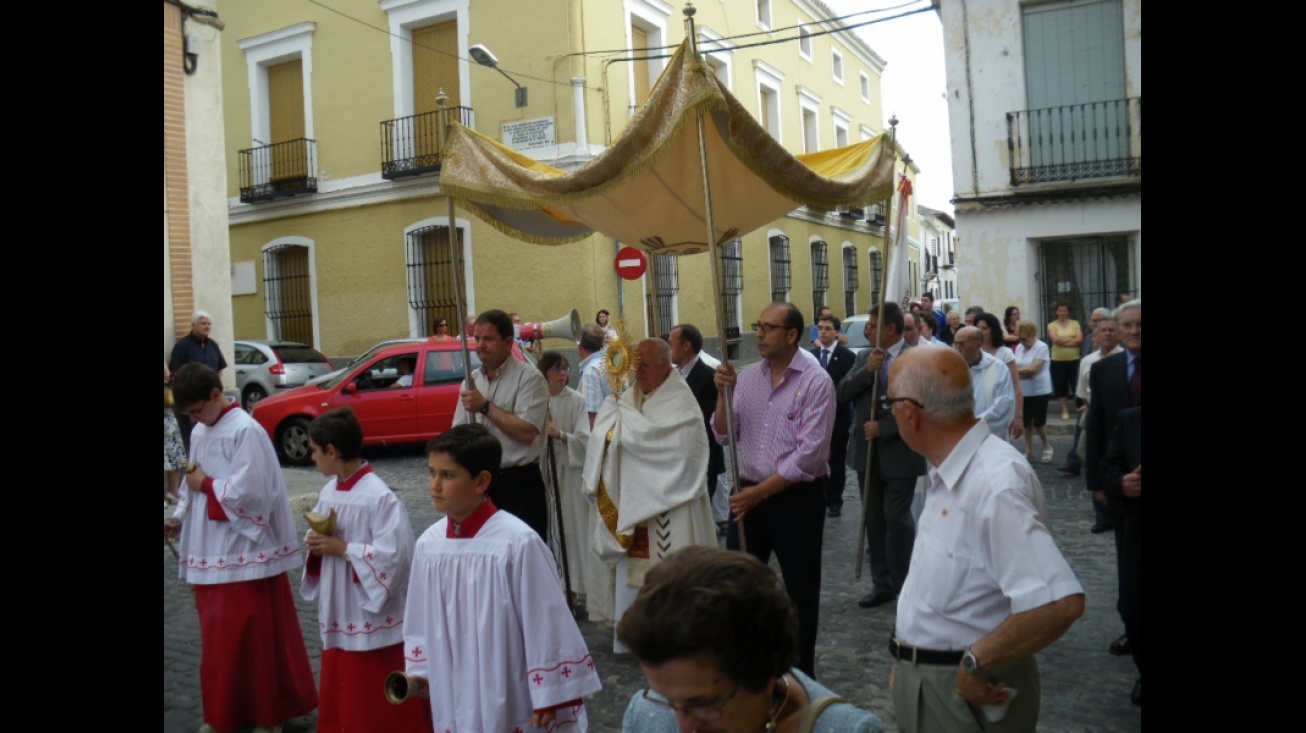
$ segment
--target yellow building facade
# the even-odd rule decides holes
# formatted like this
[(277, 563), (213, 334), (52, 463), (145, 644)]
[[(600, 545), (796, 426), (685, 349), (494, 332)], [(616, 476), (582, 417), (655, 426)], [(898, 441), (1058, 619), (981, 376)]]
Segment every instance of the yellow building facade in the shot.
[[(439, 188), (436, 92), (444, 91), (451, 111), (472, 128), (554, 166), (573, 170), (602, 152), (625, 126), (685, 32), (681, 7), (654, 0), (516, 2), (499, 0), (334, 0), (331, 10), (309, 3), (238, 3), (224, 6), (223, 61), (234, 323), (237, 338), (292, 338), (334, 355), (357, 354), (383, 339), (429, 335), (433, 317), (454, 319), (455, 274), (448, 244), (449, 207)], [(716, 74), (773, 135), (796, 154), (854, 143), (884, 132), (879, 79), (885, 63), (818, 1), (702, 2), (695, 17), (700, 44)], [(632, 335), (665, 335), (674, 323), (693, 322), (712, 340), (717, 335), (709, 255), (653, 256), (644, 279), (622, 283), (613, 271), (617, 242), (598, 234), (576, 244), (546, 247), (510, 239), (463, 210), (454, 209), (470, 313), (499, 307), (531, 321), (553, 319), (575, 308), (589, 321), (600, 308), (625, 314)], [(796, 211), (723, 249), (729, 337), (748, 351), (755, 341), (747, 326), (775, 298), (794, 302), (810, 320), (816, 303), (828, 303), (838, 315), (870, 308), (883, 262), (884, 208), (868, 201), (866, 207), (848, 212)], [(916, 221), (908, 216), (908, 238), (915, 239)]]

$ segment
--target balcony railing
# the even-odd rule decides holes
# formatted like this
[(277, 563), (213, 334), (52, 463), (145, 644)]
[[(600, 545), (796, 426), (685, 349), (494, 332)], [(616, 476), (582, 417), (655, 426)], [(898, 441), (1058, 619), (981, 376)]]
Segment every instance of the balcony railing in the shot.
[[(439, 111), (434, 111), (381, 122), (382, 158), (382, 176), (388, 180), (440, 170), (441, 154), (439, 142)], [(473, 110), (469, 107), (453, 107), (448, 110), (464, 126), (473, 127)]]
[(264, 146), (238, 151), (240, 162), (240, 200), (245, 203), (262, 202), (317, 191), (315, 140), (301, 138)]
[(1141, 178), (1141, 97), (1013, 112), (1007, 114), (1011, 185), (1120, 177)]

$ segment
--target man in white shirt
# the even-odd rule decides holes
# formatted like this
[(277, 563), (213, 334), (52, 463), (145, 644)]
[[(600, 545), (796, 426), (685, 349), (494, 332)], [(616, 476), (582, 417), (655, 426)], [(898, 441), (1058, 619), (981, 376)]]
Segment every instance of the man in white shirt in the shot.
[(578, 347), (578, 353), (581, 360), (579, 365), (580, 377), (577, 391), (582, 395), (588, 416), (591, 429), (602, 402), (612, 393), (608, 383), (605, 357), (606, 337), (604, 329), (596, 324), (587, 324), (583, 327)]
[(515, 515), (536, 530), (547, 543), (548, 519), (544, 485), (539, 463), (544, 445), (544, 429), (549, 394), (545, 378), (536, 368), (511, 356), (514, 337), (513, 324), (508, 314), (500, 310), (489, 310), (476, 317), (473, 332), (482, 367), (473, 374), (473, 385), (464, 385), (453, 421), (454, 425), (472, 422), (484, 423), (503, 446), (500, 472), (488, 492), (496, 506)]
[(1048, 532), (1042, 489), (1029, 463), (1000, 436), (994, 436), (974, 414), (973, 391), (965, 360), (952, 349), (911, 349), (891, 365), (888, 397), (902, 439), (929, 462), (929, 484), (906, 582), (899, 597), (891, 654), (897, 661), (890, 677), (899, 731), (1035, 731), (1040, 703), (1035, 654), (1062, 636), (1084, 610), (1084, 591)]
[(1006, 364), (982, 350), (983, 333), (977, 327), (967, 326), (958, 331), (954, 340), (954, 348), (965, 360), (970, 370), (975, 401), (975, 416), (984, 421), (993, 435), (1006, 436), (1014, 417), (1015, 405), (1014, 390), (1009, 370)]

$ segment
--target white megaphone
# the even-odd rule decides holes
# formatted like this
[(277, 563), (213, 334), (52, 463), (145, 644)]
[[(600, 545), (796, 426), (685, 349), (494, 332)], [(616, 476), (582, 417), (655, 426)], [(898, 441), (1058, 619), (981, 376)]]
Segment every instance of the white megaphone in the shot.
[(552, 321), (540, 323), (525, 323), (514, 326), (515, 337), (524, 341), (536, 341), (546, 338), (558, 338), (578, 342), (581, 336), (581, 323), (578, 311), (574, 309), (569, 313)]

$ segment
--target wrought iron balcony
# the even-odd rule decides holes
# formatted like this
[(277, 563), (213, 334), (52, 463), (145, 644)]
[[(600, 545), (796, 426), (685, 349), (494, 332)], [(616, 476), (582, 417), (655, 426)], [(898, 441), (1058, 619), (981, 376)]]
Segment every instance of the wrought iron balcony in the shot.
[(240, 200), (245, 203), (257, 203), (317, 191), (315, 140), (301, 138), (255, 148), (238, 151), (240, 162)]
[[(382, 158), (382, 176), (386, 179), (395, 179), (439, 170), (441, 165), (439, 130), (440, 120), (438, 110), (381, 122)], [(462, 124), (469, 127), (474, 126), (472, 109), (468, 107), (453, 107), (448, 110)]]
[(1064, 182), (1104, 178), (1141, 178), (1141, 97), (1013, 112), (1007, 114), (1010, 179), (1012, 186), (1035, 183)]

